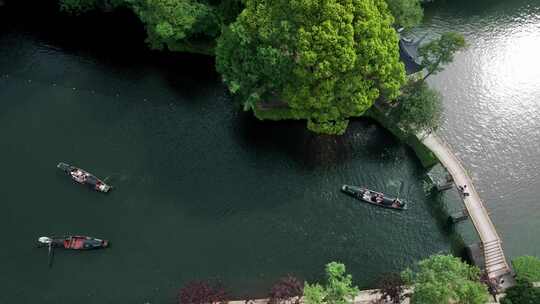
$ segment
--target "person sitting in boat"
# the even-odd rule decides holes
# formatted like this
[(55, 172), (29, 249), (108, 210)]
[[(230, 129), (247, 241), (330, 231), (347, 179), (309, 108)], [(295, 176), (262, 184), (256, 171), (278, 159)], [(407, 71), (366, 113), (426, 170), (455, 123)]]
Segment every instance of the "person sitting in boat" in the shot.
[(370, 194), (371, 194), (369, 190), (368, 190), (364, 192), (362, 196), (362, 197), (364, 200), (368, 200), (372, 197), (371, 196)]
[(95, 188), (100, 191), (105, 191), (106, 187), (107, 186), (103, 183), (99, 181), (96, 184)]
[(80, 183), (84, 183), (85, 181), (85, 174), (81, 171), (77, 169), (70, 172), (71, 175), (74, 180)]

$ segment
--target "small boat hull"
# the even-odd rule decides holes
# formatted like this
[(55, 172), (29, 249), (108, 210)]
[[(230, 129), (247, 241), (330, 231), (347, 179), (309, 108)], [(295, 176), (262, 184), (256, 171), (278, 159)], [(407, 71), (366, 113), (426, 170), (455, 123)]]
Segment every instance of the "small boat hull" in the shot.
[(70, 250), (88, 250), (101, 249), (109, 247), (109, 241), (91, 237), (87, 236), (67, 236), (65, 237), (51, 237), (53, 238), (44, 237), (40, 238), (39, 242), (43, 244), (50, 244), (51, 247)]
[(61, 162), (56, 167), (63, 171), (69, 176), (76, 182), (82, 184), (86, 185), (90, 187), (95, 191), (107, 193), (112, 189), (112, 187), (96, 177), (92, 174), (84, 170), (68, 164)]
[(341, 191), (361, 201), (374, 205), (385, 208), (399, 210), (407, 210), (407, 203), (399, 199), (387, 196), (382, 193), (378, 192), (365, 188), (354, 186), (346, 185), (341, 186)]

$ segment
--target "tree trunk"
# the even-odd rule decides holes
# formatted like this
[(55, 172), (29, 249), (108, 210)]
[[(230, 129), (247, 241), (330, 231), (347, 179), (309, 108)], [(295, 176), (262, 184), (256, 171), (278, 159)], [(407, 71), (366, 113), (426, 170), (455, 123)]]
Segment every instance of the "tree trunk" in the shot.
[(436, 71), (439, 66), (441, 62), (441, 58), (439, 58), (436, 63), (434, 68), (430, 71), (428, 73), (425, 77), (423, 77), (422, 81), (424, 81), (431, 75)]

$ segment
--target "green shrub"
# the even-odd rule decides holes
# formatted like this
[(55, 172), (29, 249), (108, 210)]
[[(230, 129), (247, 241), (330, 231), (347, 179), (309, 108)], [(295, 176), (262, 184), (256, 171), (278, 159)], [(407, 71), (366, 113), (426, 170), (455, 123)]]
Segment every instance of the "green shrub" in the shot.
[(536, 304), (540, 303), (540, 288), (534, 288), (531, 283), (526, 282), (522, 281), (516, 285), (506, 290), (506, 296), (501, 300), (500, 304)]
[(540, 282), (540, 259), (536, 257), (532, 256), (523, 256), (516, 258), (512, 261), (513, 267), (517, 275), (517, 279), (522, 281), (526, 281), (531, 283), (534, 282)]

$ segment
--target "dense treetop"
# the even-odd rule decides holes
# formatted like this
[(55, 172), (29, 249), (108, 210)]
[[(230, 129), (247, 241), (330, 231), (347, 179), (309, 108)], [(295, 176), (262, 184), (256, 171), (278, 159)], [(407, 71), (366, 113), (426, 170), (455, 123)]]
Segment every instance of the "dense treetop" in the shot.
[(533, 256), (521, 256), (512, 260), (512, 264), (515, 271), (519, 280), (527, 281), (531, 283), (540, 282), (540, 258)]
[[(361, 116), (377, 99), (392, 100), (404, 93), (400, 99), (398, 111), (394, 111), (401, 127), (411, 132), (435, 128), (440, 112), (440, 97), (425, 85), (402, 87), (405, 82), (404, 66), (399, 59), (398, 37), (394, 27), (413, 27), (421, 21), (423, 13), (420, 0), (183, 0), (59, 0), (60, 9), (73, 15), (96, 9), (109, 11), (118, 7), (124, 7), (133, 11), (145, 26), (148, 44), (152, 49), (202, 53), (216, 56), (216, 65), (229, 89), (243, 104), (245, 110), (252, 110), (259, 119), (305, 119), (309, 130), (326, 134), (343, 134), (350, 118)], [(464, 37), (455, 33), (445, 33), (438, 39), (427, 44), (420, 49), (422, 65), (427, 71), (425, 78), (442, 70), (442, 66), (452, 61), (454, 53), (465, 46)]]
[(467, 46), (465, 39), (461, 34), (453, 32), (448, 32), (442, 34), (439, 38), (424, 45), (419, 48), (419, 54), (422, 58), (421, 65), (428, 71), (424, 77), (424, 80), (431, 75), (433, 75), (443, 70), (443, 65), (447, 64), (453, 61), (454, 54)]
[(420, 0), (386, 0), (388, 4), (390, 10), (395, 19), (395, 22), (397, 26), (408, 28), (414, 27), (420, 23), (423, 17), (423, 8), (421, 7)]
[(344, 132), (348, 123), (348, 118), (362, 115), (381, 94), (390, 99), (397, 97), (405, 79), (403, 66), (399, 59), (397, 35), (392, 26), (393, 19), (384, 0), (322, 0), (289, 1), (247, 0), (245, 9), (233, 24), (224, 30), (217, 47), (217, 68), (231, 92), (238, 94), (244, 102), (246, 109), (254, 109), (259, 101), (280, 100), (287, 103), (294, 118), (307, 119), (309, 129), (320, 133), (339, 134)]
[(416, 134), (422, 132), (429, 132), (437, 129), (442, 113), (442, 97), (438, 92), (430, 88), (424, 81), (412, 82), (402, 88), (402, 95), (397, 99), (398, 104), (391, 112), (391, 117), (395, 119), (397, 125), (403, 130), (411, 134)]
[(145, 25), (148, 35), (147, 41), (152, 48), (157, 49), (162, 49), (167, 47), (171, 50), (185, 50), (187, 45), (193, 44), (193, 38), (200, 38), (197, 40), (208, 40), (213, 41), (219, 32), (219, 27), (217, 15), (213, 7), (195, 0), (125, 0), (130, 4), (134, 11)]
[(516, 285), (511, 287), (505, 291), (505, 297), (499, 302), (502, 304), (535, 304), (540, 303), (540, 288), (534, 287), (531, 283), (523, 281), (519, 281)]
[(352, 299), (358, 294), (359, 290), (356, 286), (353, 285), (352, 276), (346, 273), (346, 268), (344, 264), (336, 262), (331, 262), (326, 265), (325, 269), (327, 281), (324, 286), (317, 283), (311, 284), (305, 282), (304, 289), (304, 302), (307, 304), (349, 304)]
[(411, 298), (411, 304), (455, 303), (482, 304), (487, 302), (488, 297), (487, 288), (479, 281), (480, 273), (479, 268), (470, 266), (462, 261), (458, 258), (448, 255), (435, 255), (418, 263), (419, 269), (415, 274), (410, 270), (403, 272), (403, 278), (414, 286), (414, 292)]

